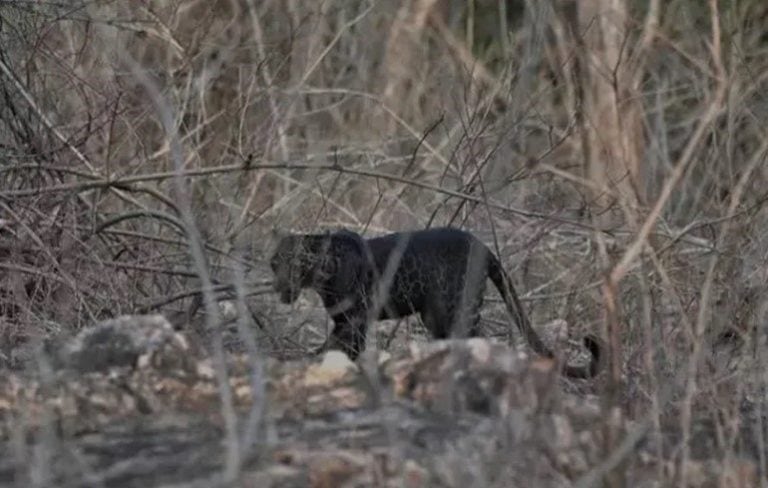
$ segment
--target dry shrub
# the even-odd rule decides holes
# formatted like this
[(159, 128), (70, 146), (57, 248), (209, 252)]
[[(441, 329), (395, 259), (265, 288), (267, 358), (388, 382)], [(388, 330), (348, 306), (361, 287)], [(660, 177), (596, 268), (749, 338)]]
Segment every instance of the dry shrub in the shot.
[[(3, 359), (10, 362), (19, 342), (126, 312), (156, 310), (193, 316), (200, 307), (201, 284), (188, 250), (188, 230), (171, 180), (180, 171), (201, 233), (217, 300), (234, 299), (238, 271), (251, 270), (244, 284), (252, 317), (285, 348), (305, 319), (298, 310), (281, 319), (264, 291), (269, 276), (263, 263), (276, 230), (306, 231), (344, 226), (369, 234), (434, 225), (465, 225), (496, 246), (526, 294), (525, 302), (537, 321), (564, 317), (577, 328), (601, 328), (607, 317), (621, 343), (614, 362), (613, 380), (623, 384), (620, 402), (631, 413), (654, 407), (657, 420), (681, 408), (736, 419), (745, 403), (760, 404), (762, 383), (753, 374), (761, 362), (766, 308), (765, 120), (766, 38), (763, 26), (768, 10), (763, 1), (721, 2), (715, 15), (696, 1), (632, 3), (608, 12), (601, 1), (506, 2), (430, 0), (358, 1), (155, 0), (146, 2), (3, 3), (0, 7), (0, 177), (0, 313)], [(156, 102), (146, 93), (148, 80), (168, 104), (180, 147), (178, 166)], [(724, 370), (709, 360), (737, 343)]]

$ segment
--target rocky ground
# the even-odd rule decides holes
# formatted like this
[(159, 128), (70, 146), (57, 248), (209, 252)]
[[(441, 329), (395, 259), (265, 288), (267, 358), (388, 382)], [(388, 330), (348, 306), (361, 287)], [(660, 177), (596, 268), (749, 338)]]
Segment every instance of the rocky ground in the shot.
[[(414, 487), (522, 486), (533, 487), (595, 486), (602, 475), (614, 468), (627, 487), (668, 486), (680, 478), (674, 463), (657, 454), (657, 444), (648, 441), (649, 422), (611, 418), (621, 438), (617, 448), (606, 454), (604, 437), (608, 416), (597, 397), (564, 382), (551, 360), (533, 359), (506, 346), (483, 339), (416, 344), (394, 356), (368, 351), (356, 364), (334, 351), (314, 360), (284, 361), (231, 353), (217, 362), (195, 348), (185, 334), (175, 331), (162, 316), (134, 316), (107, 321), (59, 344), (47, 343), (34, 355), (36, 366), (25, 371), (0, 371), (0, 483), (5, 486), (164, 486), (353, 487), (373, 486)], [(685, 469), (688, 486), (759, 486), (757, 458), (745, 448), (726, 458), (700, 448)], [(672, 426), (661, 445), (673, 445), (676, 434)], [(705, 429), (702, 440), (716, 434)]]

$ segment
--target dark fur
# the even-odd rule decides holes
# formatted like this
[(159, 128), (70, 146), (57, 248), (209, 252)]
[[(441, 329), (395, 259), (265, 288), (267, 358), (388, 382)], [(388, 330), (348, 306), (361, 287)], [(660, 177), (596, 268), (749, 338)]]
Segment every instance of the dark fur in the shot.
[[(479, 313), (485, 289), (486, 278), (490, 278), (501, 294), (508, 310), (532, 349), (543, 356), (554, 357), (530, 324), (509, 278), (499, 261), (485, 245), (470, 233), (457, 229), (440, 228), (411, 232), (394, 233), (366, 240), (356, 233), (345, 231), (327, 234), (290, 235), (281, 239), (270, 262), (275, 278), (275, 287), (284, 303), (295, 302), (302, 288), (311, 288), (318, 292), (335, 325), (328, 346), (340, 348), (353, 359), (364, 349), (367, 326), (372, 320), (399, 318), (420, 312), (423, 323), (435, 338), (470, 337), (478, 335)], [(583, 342), (592, 355), (592, 362), (586, 367), (563, 367), (564, 374), (571, 377), (585, 378), (595, 376), (601, 367), (601, 348), (595, 337), (587, 336)]]

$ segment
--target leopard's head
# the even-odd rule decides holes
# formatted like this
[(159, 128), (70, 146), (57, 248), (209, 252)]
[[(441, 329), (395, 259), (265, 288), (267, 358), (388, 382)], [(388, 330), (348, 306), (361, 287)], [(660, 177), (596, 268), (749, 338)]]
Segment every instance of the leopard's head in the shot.
[(290, 235), (281, 238), (270, 260), (270, 266), (275, 277), (274, 288), (279, 293), (281, 301), (286, 304), (293, 303), (298, 297), (303, 288), (311, 287), (318, 271), (318, 262), (317, 241), (317, 236), (305, 235)]

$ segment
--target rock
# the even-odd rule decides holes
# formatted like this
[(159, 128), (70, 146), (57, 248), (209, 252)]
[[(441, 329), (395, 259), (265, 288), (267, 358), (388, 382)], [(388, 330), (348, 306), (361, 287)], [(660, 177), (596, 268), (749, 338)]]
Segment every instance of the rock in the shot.
[[(385, 358), (373, 353), (361, 356), (361, 367), (339, 352), (329, 351), (320, 362), (259, 359), (254, 372), (254, 358), (235, 353), (225, 359), (233, 418), (224, 410), (214, 363), (158, 315), (110, 320), (84, 331), (52, 351), (57, 366), (44, 374), (0, 372), (0, 470), (0, 482), (16, 479), (33, 468), (20, 452), (45, 452), (48, 477), (55, 486), (233, 486), (223, 475), (235, 459), (235, 485), (275, 487), (400, 486), (534, 486), (543, 488), (569, 486), (605, 461), (603, 434), (607, 417), (597, 397), (568, 393), (552, 361), (534, 357), (486, 339), (425, 342)], [(709, 443), (697, 441), (699, 448), (686, 469), (692, 486), (754, 486), (759, 483), (755, 459), (737, 451), (726, 464), (719, 451), (707, 450)], [(666, 458), (645, 447), (627, 457), (627, 477), (630, 487), (671, 480), (654, 480)], [(620, 436), (632, 426), (621, 416), (612, 416)], [(235, 439), (225, 436), (227, 422), (234, 422)], [(72, 461), (72, 451), (86, 463)]]
[(308, 464), (310, 486), (313, 488), (335, 488), (343, 486), (358, 475), (364, 472), (369, 464), (369, 460), (364, 456), (354, 453), (340, 451), (336, 452), (325, 452), (314, 454)]
[[(142, 356), (145, 364), (157, 350), (165, 349), (162, 354), (155, 354), (156, 357), (162, 357), (162, 361), (184, 363), (184, 357), (189, 357), (190, 347), (184, 335), (174, 331), (170, 323), (162, 315), (150, 315), (146, 316), (124, 316), (102, 322), (93, 327), (85, 329), (67, 342), (55, 355), (59, 360), (61, 366), (83, 373), (106, 370), (113, 367), (135, 367)], [(174, 349), (180, 354), (174, 356), (169, 352)]]
[(331, 350), (325, 353), (321, 364), (317, 365), (310, 365), (307, 369), (305, 376), (305, 386), (309, 388), (332, 384), (340, 380), (349, 374), (352, 374), (357, 368), (347, 355), (340, 351)]

